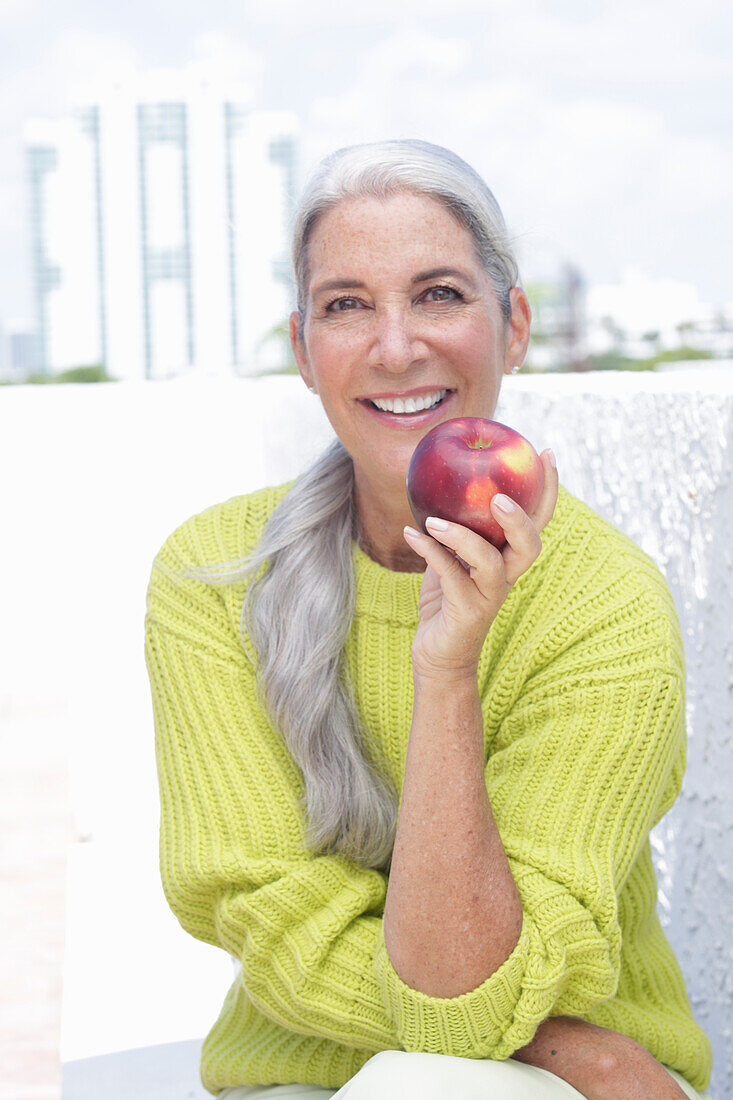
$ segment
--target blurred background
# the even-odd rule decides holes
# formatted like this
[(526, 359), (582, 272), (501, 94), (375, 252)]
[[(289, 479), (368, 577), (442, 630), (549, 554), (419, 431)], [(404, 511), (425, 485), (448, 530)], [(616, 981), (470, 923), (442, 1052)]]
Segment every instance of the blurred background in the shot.
[(646, 370), (676, 362), (733, 356), (733, 276), (724, 242), (733, 240), (731, 119), (733, 16), (724, 1), (632, 3), (458, 0), (449, 7), (434, 0), (377, 0), (363, 8), (315, 0), (304, 7), (291, 0), (194, 3), (134, 0), (121, 5), (95, 0), (1, 0), (0, 28), (0, 382), (13, 383), (174, 378), (188, 373), (239, 377), (293, 370), (286, 320), (295, 305), (289, 262), (288, 219), (306, 174), (325, 153), (346, 144), (408, 135), (450, 146), (484, 176), (506, 214), (535, 321), (525, 371)]
[[(175, 525), (217, 501), (295, 476), (333, 437), (318, 401), (297, 378), (286, 325), (296, 302), (289, 255), (291, 214), (308, 173), (325, 154), (346, 144), (412, 136), (452, 148), (484, 176), (504, 211), (533, 313), (531, 345), (520, 375), (505, 380), (507, 415), (541, 447), (554, 445), (563, 481), (644, 545), (670, 579), (698, 692), (717, 707), (704, 748), (692, 737), (684, 825), (666, 824), (655, 845), (662, 916), (675, 936), (700, 1023), (716, 1030), (718, 1081), (733, 1084), (732, 1028), (717, 1006), (733, 1002), (733, 941), (714, 920), (730, 890), (731, 836), (707, 777), (725, 782), (730, 756), (730, 699), (715, 622), (728, 622), (733, 572), (728, 543), (733, 360), (732, 173), (733, 14), (723, 1), (455, 0), (375, 0), (367, 5), (288, 0), (126, 0), (0, 0), (0, 510), (6, 535), (0, 543), (0, 921), (0, 1100), (73, 1100), (87, 1096), (62, 1082), (62, 1062), (88, 1081), (89, 1059), (202, 1037), (218, 1013), (232, 973), (227, 955), (184, 934), (163, 899), (157, 868), (157, 795), (150, 697), (141, 647), (145, 591), (152, 558)], [(192, 1055), (180, 1082), (169, 1095), (194, 1097), (196, 1059)], [(683, 868), (694, 867), (706, 888), (693, 898)], [(656, 515), (633, 519), (633, 494)], [(714, 858), (699, 858), (705, 835), (714, 839)], [(144, 1095), (119, 1080), (119, 1096)], [(105, 1086), (87, 1094), (118, 1096)]]

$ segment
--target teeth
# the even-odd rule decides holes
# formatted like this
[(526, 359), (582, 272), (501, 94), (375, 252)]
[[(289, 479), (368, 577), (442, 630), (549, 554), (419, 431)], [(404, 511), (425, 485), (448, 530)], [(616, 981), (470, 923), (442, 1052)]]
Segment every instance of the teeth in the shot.
[(448, 391), (444, 389), (416, 398), (398, 399), (373, 399), (373, 404), (381, 410), (401, 414), (412, 413), (433, 407), (443, 399)]

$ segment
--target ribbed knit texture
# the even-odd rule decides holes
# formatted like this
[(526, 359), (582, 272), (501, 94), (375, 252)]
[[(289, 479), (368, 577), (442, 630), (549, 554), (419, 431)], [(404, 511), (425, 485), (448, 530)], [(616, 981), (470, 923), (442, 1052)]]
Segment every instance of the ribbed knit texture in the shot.
[[(184, 929), (201, 940), (221, 947), (242, 964), (202, 1050), (201, 1078), (210, 1093), (235, 1085), (302, 1082), (338, 1088), (376, 1052), (388, 1048), (503, 1060), (529, 1041), (545, 1017), (569, 1013), (631, 1036), (701, 1091), (708, 1086), (713, 1058), (709, 1040), (693, 1019), (682, 975), (656, 914), (657, 889), (648, 834), (679, 795), (686, 761), (684, 652), (676, 609), (666, 581), (654, 562), (636, 544), (561, 486), (555, 513), (542, 535), (543, 553), (511, 590), (483, 645), (478, 681), (483, 708), (487, 791), (525, 912), (521, 937), (505, 963), (477, 988), (450, 999), (429, 996), (405, 985), (391, 965), (382, 934), (388, 877), (338, 856), (310, 857), (303, 844), (303, 775), (256, 698), (255, 674), (240, 644), (240, 611), (249, 580), (221, 588), (174, 576), (182, 566), (243, 558), (293, 481), (219, 503), (185, 521), (165, 542), (152, 565), (145, 623), (145, 654), (152, 694), (161, 803), (160, 868), (166, 899)], [(422, 574), (390, 572), (353, 545), (358, 601), (345, 657), (371, 751), (401, 792), (413, 702), (411, 655)]]

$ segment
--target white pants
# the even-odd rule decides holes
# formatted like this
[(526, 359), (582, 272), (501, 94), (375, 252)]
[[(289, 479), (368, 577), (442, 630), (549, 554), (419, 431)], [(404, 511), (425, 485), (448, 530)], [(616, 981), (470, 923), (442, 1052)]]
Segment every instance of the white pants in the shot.
[[(485, 1100), (583, 1100), (582, 1094), (562, 1079), (548, 1071), (513, 1060), (470, 1059), (436, 1054), (387, 1050), (376, 1054), (347, 1082), (338, 1090), (313, 1085), (295, 1084), (228, 1088), (219, 1093), (217, 1100), (356, 1100)], [(697, 1093), (679, 1073), (665, 1067), (686, 1095), (693, 1100), (711, 1100), (709, 1093)]]

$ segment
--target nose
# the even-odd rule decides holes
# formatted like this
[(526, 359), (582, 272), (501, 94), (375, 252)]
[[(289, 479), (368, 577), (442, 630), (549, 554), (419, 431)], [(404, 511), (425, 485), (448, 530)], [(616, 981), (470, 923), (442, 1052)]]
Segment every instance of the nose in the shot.
[(408, 309), (396, 307), (376, 312), (375, 329), (369, 357), (370, 365), (380, 365), (391, 370), (403, 370), (424, 356), (424, 349), (420, 346), (417, 320)]

